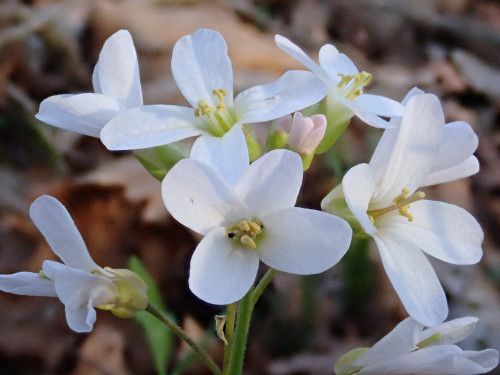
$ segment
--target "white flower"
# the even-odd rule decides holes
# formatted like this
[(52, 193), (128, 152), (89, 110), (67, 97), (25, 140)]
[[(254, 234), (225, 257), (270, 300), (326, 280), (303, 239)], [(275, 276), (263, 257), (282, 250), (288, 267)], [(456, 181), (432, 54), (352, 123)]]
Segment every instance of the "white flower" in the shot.
[(349, 57), (339, 52), (333, 45), (327, 44), (320, 49), (319, 56), (319, 65), (315, 62), (296, 45), (281, 35), (276, 35), (275, 39), (277, 46), (305, 66), (328, 85), (328, 90), (325, 113), (329, 122), (344, 123), (348, 121), (355, 115), (368, 124), (377, 127), (387, 127), (388, 122), (378, 116), (393, 117), (402, 115), (403, 107), (400, 103), (385, 97), (363, 93), (363, 88), (371, 82), (371, 74), (359, 71)]
[[(433, 162), (431, 169), (419, 187), (428, 186), (451, 181), (473, 175), (479, 171), (479, 163), (477, 159), (473, 154), (478, 146), (478, 138), (469, 124), (463, 121), (455, 121), (445, 125), (442, 141), (440, 145), (438, 153)], [(391, 120), (392, 127), (386, 129), (382, 138), (370, 162), (374, 169), (383, 170), (388, 161), (384, 151), (391, 150), (398, 137), (401, 119), (395, 118)], [(423, 90), (414, 87), (406, 96), (402, 103), (405, 106), (412, 96), (424, 94)]]
[[(442, 152), (451, 144), (460, 142), (451, 140), (443, 142), (445, 130), (444, 118), (439, 101), (433, 94), (413, 95), (407, 102), (404, 117), (399, 127), (386, 130), (369, 164), (360, 164), (349, 170), (344, 177), (341, 186), (334, 189), (322, 202), (322, 209), (338, 214), (344, 202), (357, 222), (366, 233), (374, 238), (379, 250), (385, 270), (407, 311), (414, 319), (427, 326), (435, 326), (445, 319), (448, 312), (446, 296), (431, 265), (422, 251), (443, 261), (455, 264), (472, 264), (478, 262), (482, 255), (481, 245), (483, 238), (481, 227), (471, 215), (461, 208), (447, 203), (424, 200), (425, 194), (417, 189), (428, 181), (428, 177), (437, 174), (439, 180), (468, 174), (468, 169), (462, 173), (459, 168), (469, 168), (454, 156), (461, 151), (449, 154)], [(438, 166), (436, 159), (437, 155), (442, 158)], [(450, 167), (455, 173), (449, 174)]]
[(71, 329), (77, 332), (90, 332), (96, 319), (96, 312), (94, 307), (110, 311), (119, 317), (130, 317), (136, 312), (145, 308), (148, 302), (145, 283), (134, 273), (128, 270), (105, 268), (99, 267), (91, 258), (83, 240), (70, 215), (62, 204), (54, 198), (49, 196), (41, 196), (31, 205), (30, 216), (35, 224), (44, 236), (54, 252), (64, 263), (60, 263), (48, 260), (44, 261), (41, 273), (21, 272), (10, 275), (0, 275), (0, 290), (16, 294), (36, 296), (58, 297), (65, 306), (67, 322)]
[(326, 86), (312, 74), (301, 71), (289, 71), (273, 83), (253, 87), (242, 92), (233, 99), (233, 78), (231, 61), (227, 55), (227, 46), (223, 38), (218, 32), (207, 29), (200, 29), (193, 34), (182, 37), (175, 45), (172, 56), (172, 73), (180, 90), (192, 107), (168, 105), (151, 105), (132, 109), (115, 118), (106, 125), (101, 134), (102, 141), (110, 150), (147, 148), (166, 144), (193, 136), (204, 135), (221, 136), (231, 129), (236, 123), (245, 124), (271, 120), (313, 104), (322, 99), (326, 93)]
[(360, 348), (346, 354), (338, 361), (335, 367), (335, 374), (340, 375), (354, 374), (363, 375), (467, 375), (482, 374), (492, 370), (498, 365), (499, 357), (498, 350), (488, 349), (480, 351), (466, 351), (454, 344), (468, 337), (474, 329), (478, 319), (473, 317), (466, 317), (446, 322), (434, 328), (423, 329), (423, 326), (411, 318), (407, 318), (371, 348)]
[(260, 259), (269, 266), (281, 271), (299, 274), (312, 274), (322, 272), (336, 264), (348, 249), (352, 232), (348, 224), (340, 218), (318, 211), (294, 207), (302, 180), (302, 162), (297, 154), (288, 150), (274, 150), (260, 158), (249, 166), (248, 155), (242, 130), (236, 126), (222, 138), (207, 138), (193, 147), (192, 158), (181, 160), (167, 175), (162, 184), (162, 194), (166, 207), (175, 219), (196, 232), (205, 236), (197, 247), (191, 260), (189, 285), (194, 294), (207, 302), (217, 304), (227, 304), (241, 299), (254, 283)]
[(38, 119), (51, 125), (91, 136), (98, 137), (105, 124), (120, 113), (128, 109), (143, 105), (138, 65), (136, 53), (131, 36), (127, 30), (120, 30), (111, 36), (105, 43), (101, 52), (92, 77), (95, 93), (85, 93), (73, 95), (66, 94), (53, 96), (42, 101), (39, 111), (36, 115)]

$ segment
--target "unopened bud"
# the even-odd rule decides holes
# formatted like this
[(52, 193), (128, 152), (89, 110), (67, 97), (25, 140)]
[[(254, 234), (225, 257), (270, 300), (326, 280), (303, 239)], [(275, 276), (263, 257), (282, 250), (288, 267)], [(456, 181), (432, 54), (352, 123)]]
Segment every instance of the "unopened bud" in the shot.
[(314, 153), (325, 134), (327, 122), (325, 115), (317, 114), (310, 117), (304, 117), (299, 111), (294, 114), (289, 137), (286, 143), (290, 149), (298, 153), (303, 156), (310, 155)]

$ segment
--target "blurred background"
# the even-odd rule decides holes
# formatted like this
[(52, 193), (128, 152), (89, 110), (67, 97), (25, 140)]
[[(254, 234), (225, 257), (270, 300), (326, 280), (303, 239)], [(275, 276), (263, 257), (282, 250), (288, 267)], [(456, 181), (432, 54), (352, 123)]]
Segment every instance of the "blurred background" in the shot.
[[(54, 195), (68, 207), (97, 264), (122, 269), (132, 254), (138, 255), (160, 288), (167, 308), (187, 331), (204, 342), (220, 364), (223, 344), (214, 336), (214, 315), (222, 311), (195, 298), (187, 288), (189, 259), (199, 239), (168, 215), (160, 197), (160, 186), (128, 152), (110, 153), (97, 139), (53, 128), (34, 119), (40, 101), (51, 95), (92, 91), (91, 74), (104, 41), (118, 29), (130, 30), (138, 53), (145, 104), (187, 104), (175, 85), (170, 69), (171, 51), (177, 39), (203, 26), (217, 30), (225, 37), (233, 64), (236, 91), (276, 79), (287, 70), (304, 68), (276, 47), (273, 37), (277, 32), (293, 40), (317, 59), (318, 50), (324, 43), (332, 43), (374, 78), (366, 92), (380, 94), (400, 101), (414, 85), (441, 98), (448, 122), (462, 119), (470, 123), (480, 138), (477, 154), (482, 170), (473, 177), (425, 190), (429, 197), (463, 206), (479, 220), (485, 230), (484, 256), (479, 265), (457, 267), (432, 260), (449, 298), (450, 319), (469, 315), (481, 318), (473, 335), (460, 345), (469, 350), (500, 347), (500, 0), (217, 0), (146, 0), (4, 1), (0, 1), (0, 274), (26, 270), (38, 272), (44, 259), (56, 259), (28, 216), (29, 205), (40, 194)], [(322, 274), (308, 277), (278, 274), (257, 305), (249, 339), (245, 374), (331, 374), (338, 356), (353, 348), (372, 345), (407, 316), (381, 266), (379, 255), (372, 243), (357, 243), (339, 265)], [(133, 319), (123, 320), (101, 311), (91, 334), (76, 334), (67, 327), (63, 305), (56, 299), (18, 296), (0, 293), (0, 374), (155, 374), (154, 364), (140, 327)], [(352, 165), (368, 161), (382, 132), (355, 120), (330, 152), (316, 158), (307, 172), (298, 205), (318, 209), (321, 199), (340, 182), (343, 173)], [(167, 369), (173, 370), (187, 356), (187, 348), (175, 340)], [(190, 361), (182, 374), (207, 374), (205, 367)]]

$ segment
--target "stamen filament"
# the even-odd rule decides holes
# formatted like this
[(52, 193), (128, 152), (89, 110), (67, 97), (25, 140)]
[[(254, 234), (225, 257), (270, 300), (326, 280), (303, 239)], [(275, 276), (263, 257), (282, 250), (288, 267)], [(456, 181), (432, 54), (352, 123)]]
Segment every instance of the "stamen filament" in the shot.
[(341, 78), (340, 82), (336, 85), (340, 89), (340, 94), (353, 101), (359, 95), (363, 94), (363, 87), (367, 86), (371, 82), (372, 78), (371, 74), (364, 71), (353, 75), (345, 75), (341, 73), (338, 74)]
[(375, 218), (384, 214), (395, 210), (399, 210), (399, 214), (407, 218), (410, 222), (414, 220), (414, 218), (409, 212), (410, 204), (425, 198), (425, 193), (421, 191), (418, 191), (408, 197), (409, 191), (406, 187), (400, 195), (396, 197), (393, 201), (393, 205), (385, 208), (375, 210), (371, 210), (367, 212), (373, 224)]

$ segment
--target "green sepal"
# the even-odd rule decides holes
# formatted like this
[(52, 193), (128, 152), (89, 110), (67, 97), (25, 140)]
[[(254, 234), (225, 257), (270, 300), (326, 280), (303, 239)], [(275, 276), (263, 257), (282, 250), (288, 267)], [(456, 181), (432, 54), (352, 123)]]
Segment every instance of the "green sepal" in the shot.
[(279, 149), (284, 148), (287, 141), (289, 137), (289, 134), (281, 130), (276, 129), (272, 127), (268, 135), (266, 142), (265, 148), (266, 152), (268, 152), (275, 149)]
[(185, 158), (189, 157), (189, 150), (181, 141), (148, 149), (137, 150), (133, 153), (137, 159), (152, 176), (161, 182), (169, 170), (179, 161)]
[(306, 155), (300, 155), (302, 159), (303, 169), (305, 171), (309, 168), (314, 158), (315, 153), (314, 152)]
[(329, 95), (321, 101), (317, 112), (325, 115), (327, 120), (327, 126), (325, 135), (316, 149), (316, 154), (321, 154), (328, 150), (338, 139), (343, 133), (349, 124), (354, 114), (351, 110), (347, 108), (341, 103), (335, 101), (333, 95)]
[(259, 158), (262, 154), (262, 148), (257, 139), (255, 132), (251, 127), (247, 125), (243, 125), (242, 128), (246, 141), (248, 149), (250, 162), (252, 162)]

